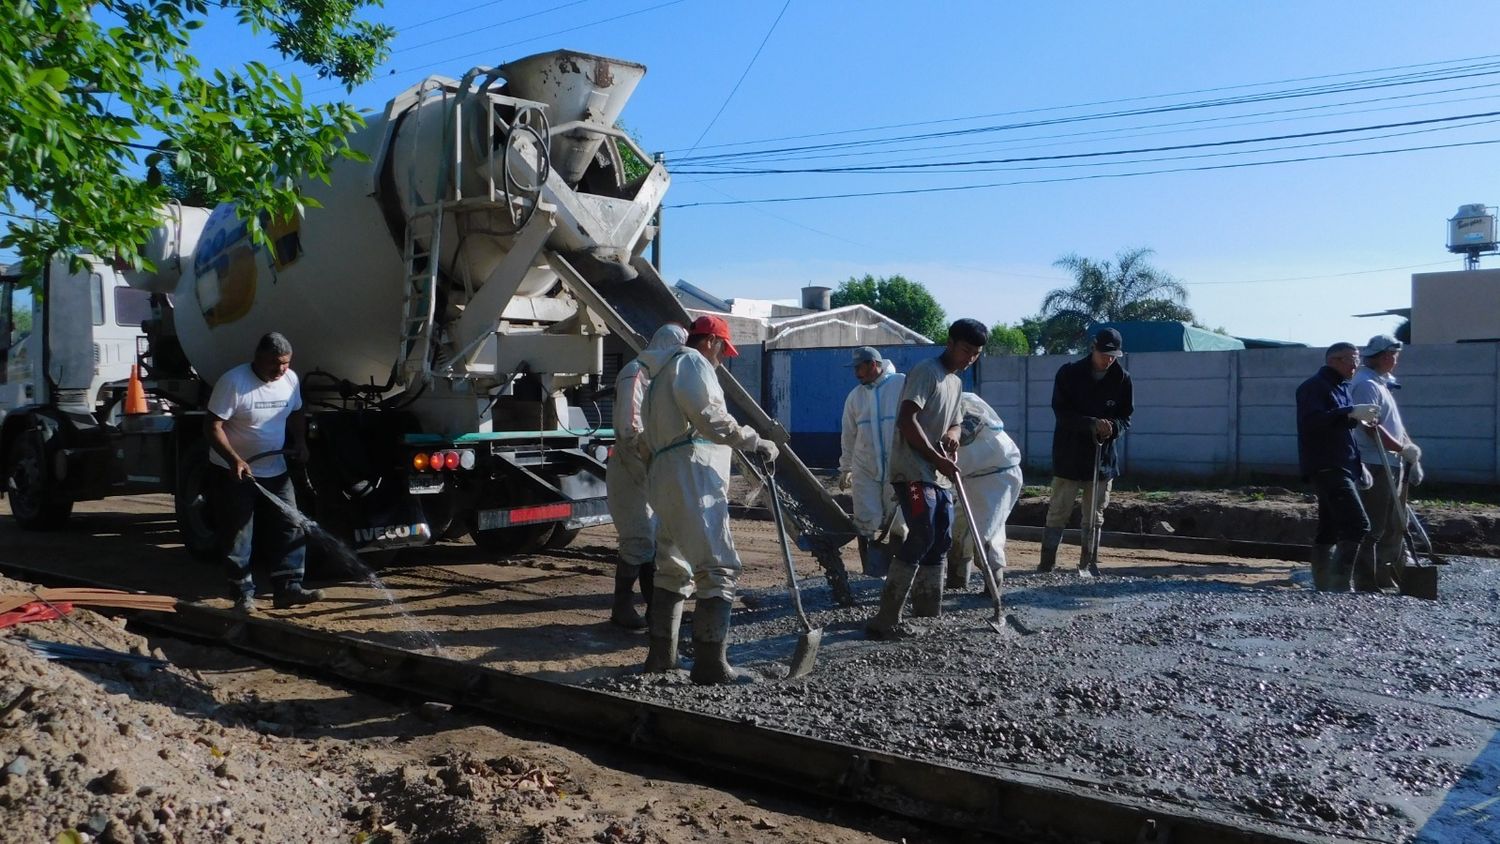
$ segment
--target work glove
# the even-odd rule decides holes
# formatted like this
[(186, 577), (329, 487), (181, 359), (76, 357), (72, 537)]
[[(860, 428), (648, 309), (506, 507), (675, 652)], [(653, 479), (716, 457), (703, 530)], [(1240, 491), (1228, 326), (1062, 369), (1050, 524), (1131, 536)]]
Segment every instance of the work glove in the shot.
[(776, 460), (779, 454), (779, 450), (775, 443), (762, 438), (755, 443), (753, 450), (761, 460), (767, 463), (771, 463)]
[(1415, 442), (1408, 440), (1400, 450), (1400, 455), (1403, 460), (1409, 464), (1416, 464), (1421, 460), (1422, 450)]
[(840, 490), (849, 490), (852, 486), (852, 471), (845, 471), (840, 473), (838, 480), (838, 486)]
[(1375, 424), (1379, 417), (1379, 406), (1375, 404), (1360, 404), (1352, 406), (1349, 415), (1359, 422), (1366, 424)]
[(1358, 481), (1358, 489), (1366, 491), (1372, 489), (1374, 485), (1374, 479), (1372, 474), (1362, 462), (1360, 465), (1360, 475)]
[(1419, 486), (1423, 483), (1425, 476), (1420, 462), (1414, 462), (1410, 464), (1408, 478), (1411, 486)]

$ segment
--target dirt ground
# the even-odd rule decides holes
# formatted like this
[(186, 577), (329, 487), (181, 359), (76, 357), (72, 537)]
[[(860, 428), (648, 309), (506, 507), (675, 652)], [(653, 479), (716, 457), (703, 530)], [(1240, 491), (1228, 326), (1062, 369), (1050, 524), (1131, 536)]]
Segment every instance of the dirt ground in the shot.
[[(574, 748), (554, 736), (494, 726), (444, 708), (391, 700), (338, 688), (211, 647), (136, 635), (117, 620), (79, 609), (65, 619), (0, 630), (0, 706), (23, 700), (0, 721), (0, 825), (8, 840), (132, 842), (251, 841), (593, 842), (655, 844), (708, 841), (857, 842), (959, 840), (897, 819), (836, 807), (812, 806), (778, 795), (741, 788), (723, 790), (689, 781), (676, 772), (595, 747)], [(160, 669), (47, 661), (21, 644), (27, 639), (72, 643), (158, 656), (169, 663)], [(0, 577), (0, 593), (25, 592), (28, 585)]]

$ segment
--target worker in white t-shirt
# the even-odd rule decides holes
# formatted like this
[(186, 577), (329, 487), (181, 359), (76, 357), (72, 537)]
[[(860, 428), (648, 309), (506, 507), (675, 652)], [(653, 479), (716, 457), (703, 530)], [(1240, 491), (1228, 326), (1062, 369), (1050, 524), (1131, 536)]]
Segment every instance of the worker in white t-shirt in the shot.
[(237, 611), (247, 614), (255, 612), (255, 588), (251, 571), (252, 547), (256, 518), (271, 522), (260, 530), (262, 538), (272, 538), (278, 545), (264, 558), (274, 560), (271, 575), (275, 608), (283, 609), (312, 603), (323, 598), (320, 590), (304, 589), (305, 538), (287, 509), (278, 506), (256, 489), (257, 484), (296, 511), (295, 494), (282, 450), (287, 447), (302, 460), (306, 459), (305, 427), (298, 378), (291, 370), (292, 346), (282, 334), (273, 332), (261, 337), (252, 362), (231, 369), (216, 381), (208, 405), (204, 431), (211, 449), (210, 505), (235, 593)]

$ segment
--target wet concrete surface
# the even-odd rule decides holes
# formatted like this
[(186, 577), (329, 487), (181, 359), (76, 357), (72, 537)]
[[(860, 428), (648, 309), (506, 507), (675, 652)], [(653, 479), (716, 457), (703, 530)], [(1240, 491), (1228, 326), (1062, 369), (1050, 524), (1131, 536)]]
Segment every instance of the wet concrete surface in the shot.
[(833, 608), (817, 579), (809, 578), (805, 597), (814, 625), (826, 628), (816, 671), (801, 681), (779, 681), (796, 639), (784, 590), (748, 591), (734, 618), (730, 659), (768, 679), (751, 687), (696, 688), (677, 679), (637, 675), (592, 683), (633, 696), (869, 748), (982, 770), (1021, 770), (1066, 784), (1302, 827), (1307, 831), (1383, 841), (1500, 842), (1500, 560), (1465, 558), (1442, 570), (1441, 600), (1433, 602), (1387, 595), (1324, 595), (1285, 585), (1239, 585), (1172, 578), (1109, 577), (1085, 582), (1072, 573), (1014, 575), (1006, 580), (1005, 603), (1036, 633), (1003, 638), (984, 625), (991, 604), (977, 586), (947, 598), (941, 619), (920, 621), (915, 636), (895, 642), (866, 641), (860, 631), (875, 602), (878, 582), (858, 578), (862, 608)]

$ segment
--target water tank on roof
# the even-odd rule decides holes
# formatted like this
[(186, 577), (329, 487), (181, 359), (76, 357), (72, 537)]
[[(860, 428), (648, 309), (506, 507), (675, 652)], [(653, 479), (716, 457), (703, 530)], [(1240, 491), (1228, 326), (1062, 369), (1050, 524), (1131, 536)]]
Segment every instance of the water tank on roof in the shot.
[(1470, 253), (1494, 251), (1500, 243), (1497, 239), (1496, 208), (1479, 204), (1468, 204), (1460, 207), (1456, 215), (1448, 221), (1448, 251), (1456, 253)]
[(822, 311), (830, 310), (831, 304), (831, 288), (820, 286), (811, 285), (802, 288), (802, 307), (809, 310)]

